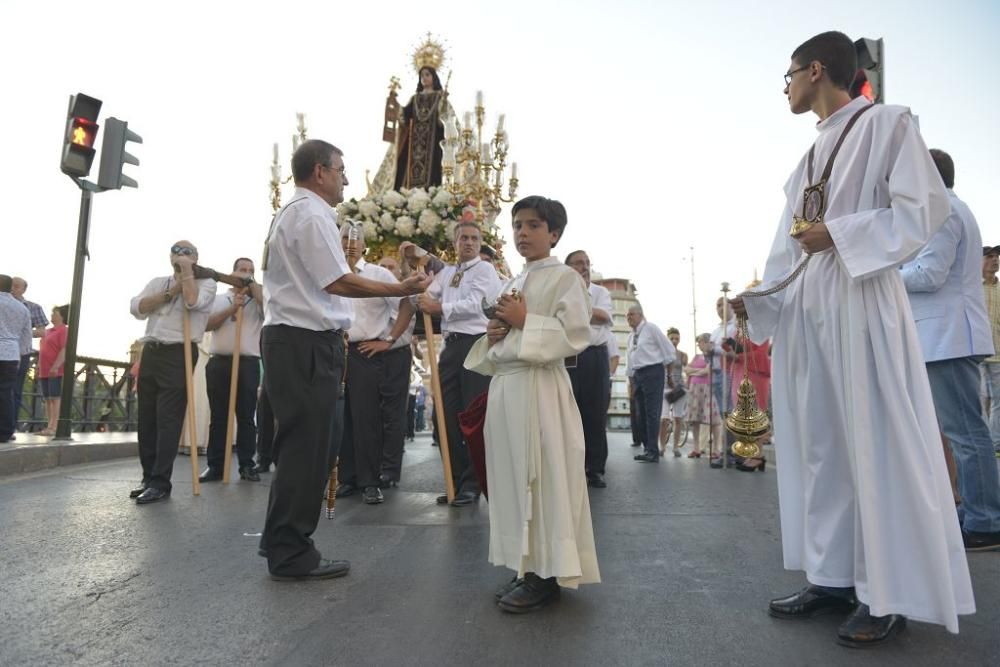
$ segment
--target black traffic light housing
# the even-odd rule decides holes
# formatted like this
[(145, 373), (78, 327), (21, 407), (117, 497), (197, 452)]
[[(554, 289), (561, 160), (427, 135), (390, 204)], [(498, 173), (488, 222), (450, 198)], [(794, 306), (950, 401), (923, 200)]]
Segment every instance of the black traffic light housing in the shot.
[(138, 186), (136, 181), (122, 173), (122, 169), (125, 164), (140, 165), (138, 158), (126, 152), (127, 142), (142, 143), (142, 138), (128, 129), (128, 122), (111, 117), (106, 121), (101, 153), (100, 169), (98, 179), (98, 186), (103, 189), (119, 189), (123, 186), (134, 187)]
[(97, 121), (103, 101), (83, 94), (70, 95), (61, 162), (61, 171), (71, 177), (84, 178), (89, 174), (95, 154), (94, 146), (99, 128)]
[(867, 97), (874, 103), (885, 103), (884, 50), (884, 42), (882, 38), (876, 39), (861, 38), (855, 42), (859, 70), (851, 92), (852, 97), (863, 95)]

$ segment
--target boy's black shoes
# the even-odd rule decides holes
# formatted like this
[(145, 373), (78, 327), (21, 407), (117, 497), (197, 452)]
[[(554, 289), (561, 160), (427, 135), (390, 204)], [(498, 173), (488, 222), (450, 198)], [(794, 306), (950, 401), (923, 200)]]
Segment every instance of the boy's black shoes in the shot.
[(859, 604), (851, 616), (839, 627), (836, 643), (853, 648), (865, 648), (884, 644), (899, 634), (905, 628), (906, 622), (905, 616), (894, 614), (878, 617), (872, 616), (868, 605)]
[(771, 600), (769, 604), (769, 614), (774, 617), (785, 619), (801, 619), (810, 618), (819, 614), (836, 612), (843, 613), (850, 613), (857, 604), (857, 600), (852, 596), (848, 598), (835, 595), (819, 587), (810, 585), (795, 594), (782, 598)]
[(558, 598), (560, 594), (559, 587), (554, 577), (543, 579), (534, 574), (529, 572), (513, 590), (501, 597), (497, 604), (504, 611), (511, 613), (527, 613), (540, 609)]

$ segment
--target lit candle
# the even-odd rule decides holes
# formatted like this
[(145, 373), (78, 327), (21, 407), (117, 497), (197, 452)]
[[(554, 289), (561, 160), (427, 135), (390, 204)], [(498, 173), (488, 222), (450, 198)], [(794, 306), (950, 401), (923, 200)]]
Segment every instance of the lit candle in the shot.
[(279, 148), (278, 143), (274, 143), (273, 146), (273, 163), (276, 164), (279, 162)]
[(304, 113), (300, 112), (296, 113), (297, 121), (297, 128), (300, 133), (305, 131)]
[(481, 162), (485, 164), (491, 163), (492, 159), (490, 153), (490, 148), (489, 144), (484, 142), (481, 148)]
[(514, 161), (511, 166), (511, 177), (512, 179), (516, 179), (518, 170), (516, 161), (515, 163)]
[(464, 112), (464, 129), (471, 130), (471, 120), (472, 116), (471, 112)]
[(271, 167), (272, 178), (272, 182), (276, 184), (280, 183), (281, 179), (281, 168), (279, 164), (272, 164)]
[(293, 152), (298, 149), (300, 141), (299, 135), (295, 134), (292, 136), (292, 140)]
[(483, 107), (483, 92), (481, 91), (477, 91), (476, 96), (476, 106), (479, 107)]
[(498, 118), (497, 133), (502, 133), (504, 128), (505, 114), (500, 114)]

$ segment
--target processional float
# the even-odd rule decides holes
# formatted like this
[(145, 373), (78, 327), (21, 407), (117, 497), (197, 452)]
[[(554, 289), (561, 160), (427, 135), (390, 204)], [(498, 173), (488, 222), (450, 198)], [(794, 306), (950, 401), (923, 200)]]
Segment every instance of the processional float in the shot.
[[(390, 144), (373, 179), (366, 170), (367, 194), (361, 198), (352, 198), (337, 206), (338, 222), (351, 225), (349, 241), (365, 244), (367, 261), (376, 262), (384, 256), (398, 256), (404, 275), (412, 270), (434, 268), (428, 262), (433, 256), (451, 262), (457, 258), (452, 243), (452, 231), (459, 221), (475, 221), (480, 227), (484, 243), (497, 255), (493, 262), (501, 276), (510, 275), (503, 254), (503, 240), (494, 221), (503, 204), (515, 201), (518, 183), (516, 162), (508, 165), (509, 139), (503, 114), (499, 114), (493, 131), (486, 124), (487, 117), (482, 90), (476, 93), (474, 109), (458, 116), (449, 99), (450, 71), (443, 86), (438, 75), (446, 60), (444, 46), (429, 33), (413, 52), (410, 60), (419, 81), (416, 92), (405, 106), (399, 103), (400, 78), (391, 76), (382, 125), (382, 140)], [(437, 363), (434, 323), (429, 313), (422, 313), (422, 329), (431, 369), (430, 379), (448, 499), (453, 500), (455, 491), (451, 475), (449, 449)], [(293, 179), (283, 178), (278, 144), (274, 144), (271, 167), (270, 200), (274, 213), (281, 207), (281, 188)], [(332, 466), (326, 500), (327, 517), (333, 518), (338, 466)], [(297, 113), (297, 131), (292, 138), (292, 152), (308, 137), (304, 113)], [(414, 245), (405, 257), (399, 255), (399, 248), (405, 241)]]

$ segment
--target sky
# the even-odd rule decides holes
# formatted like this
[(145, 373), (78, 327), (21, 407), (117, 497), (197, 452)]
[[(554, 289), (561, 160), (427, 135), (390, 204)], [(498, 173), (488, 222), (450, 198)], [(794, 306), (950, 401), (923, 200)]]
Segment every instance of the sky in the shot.
[[(79, 355), (123, 360), (145, 325), (129, 315), (129, 301), (153, 277), (169, 274), (169, 246), (185, 238), (199, 246), (201, 264), (223, 270), (241, 255), (259, 259), (271, 215), (268, 181), (273, 142), (279, 142), (286, 175), (297, 111), (305, 113), (309, 137), (329, 140), (344, 150), (351, 198), (365, 195), (365, 170), (376, 171), (385, 151), (380, 125), (390, 76), (401, 78), (404, 102), (417, 83), (409, 56), (428, 30), (446, 42), (451, 102), (461, 117), (482, 89), (489, 123), (505, 112), (513, 159), (519, 163), (520, 195), (541, 194), (564, 202), (570, 220), (556, 254), (586, 249), (598, 273), (634, 280), (648, 321), (682, 330), (687, 350), (693, 333), (691, 253), (698, 331), (715, 328), (714, 303), (723, 280), (740, 290), (763, 268), (783, 205), (782, 184), (815, 138), (815, 116), (790, 114), (781, 77), (797, 44), (828, 28), (886, 41), (886, 101), (912, 108), (928, 145), (949, 151), (956, 163), (956, 193), (972, 207), (987, 243), (1000, 244), (1000, 125), (996, 120), (1000, 97), (1000, 3), (986, 1), (798, 3), (783, 1), (615, 2), (398, 2), (394, 0), (279, 3), (207, 2), (140, 3), (95, 0), (89, 3), (8, 0), (0, 5), (0, 54), (6, 87), (0, 118), (5, 137), (0, 173), (5, 209), (0, 246), (0, 273), (23, 276), (30, 282), (26, 297), (49, 309), (70, 299), (80, 191), (58, 168), (68, 96), (79, 91), (104, 101), (101, 118), (123, 118), (145, 141), (130, 150), (142, 163), (125, 169), (140, 187), (95, 195), (78, 346)], [(509, 239), (509, 204), (497, 219)]]

